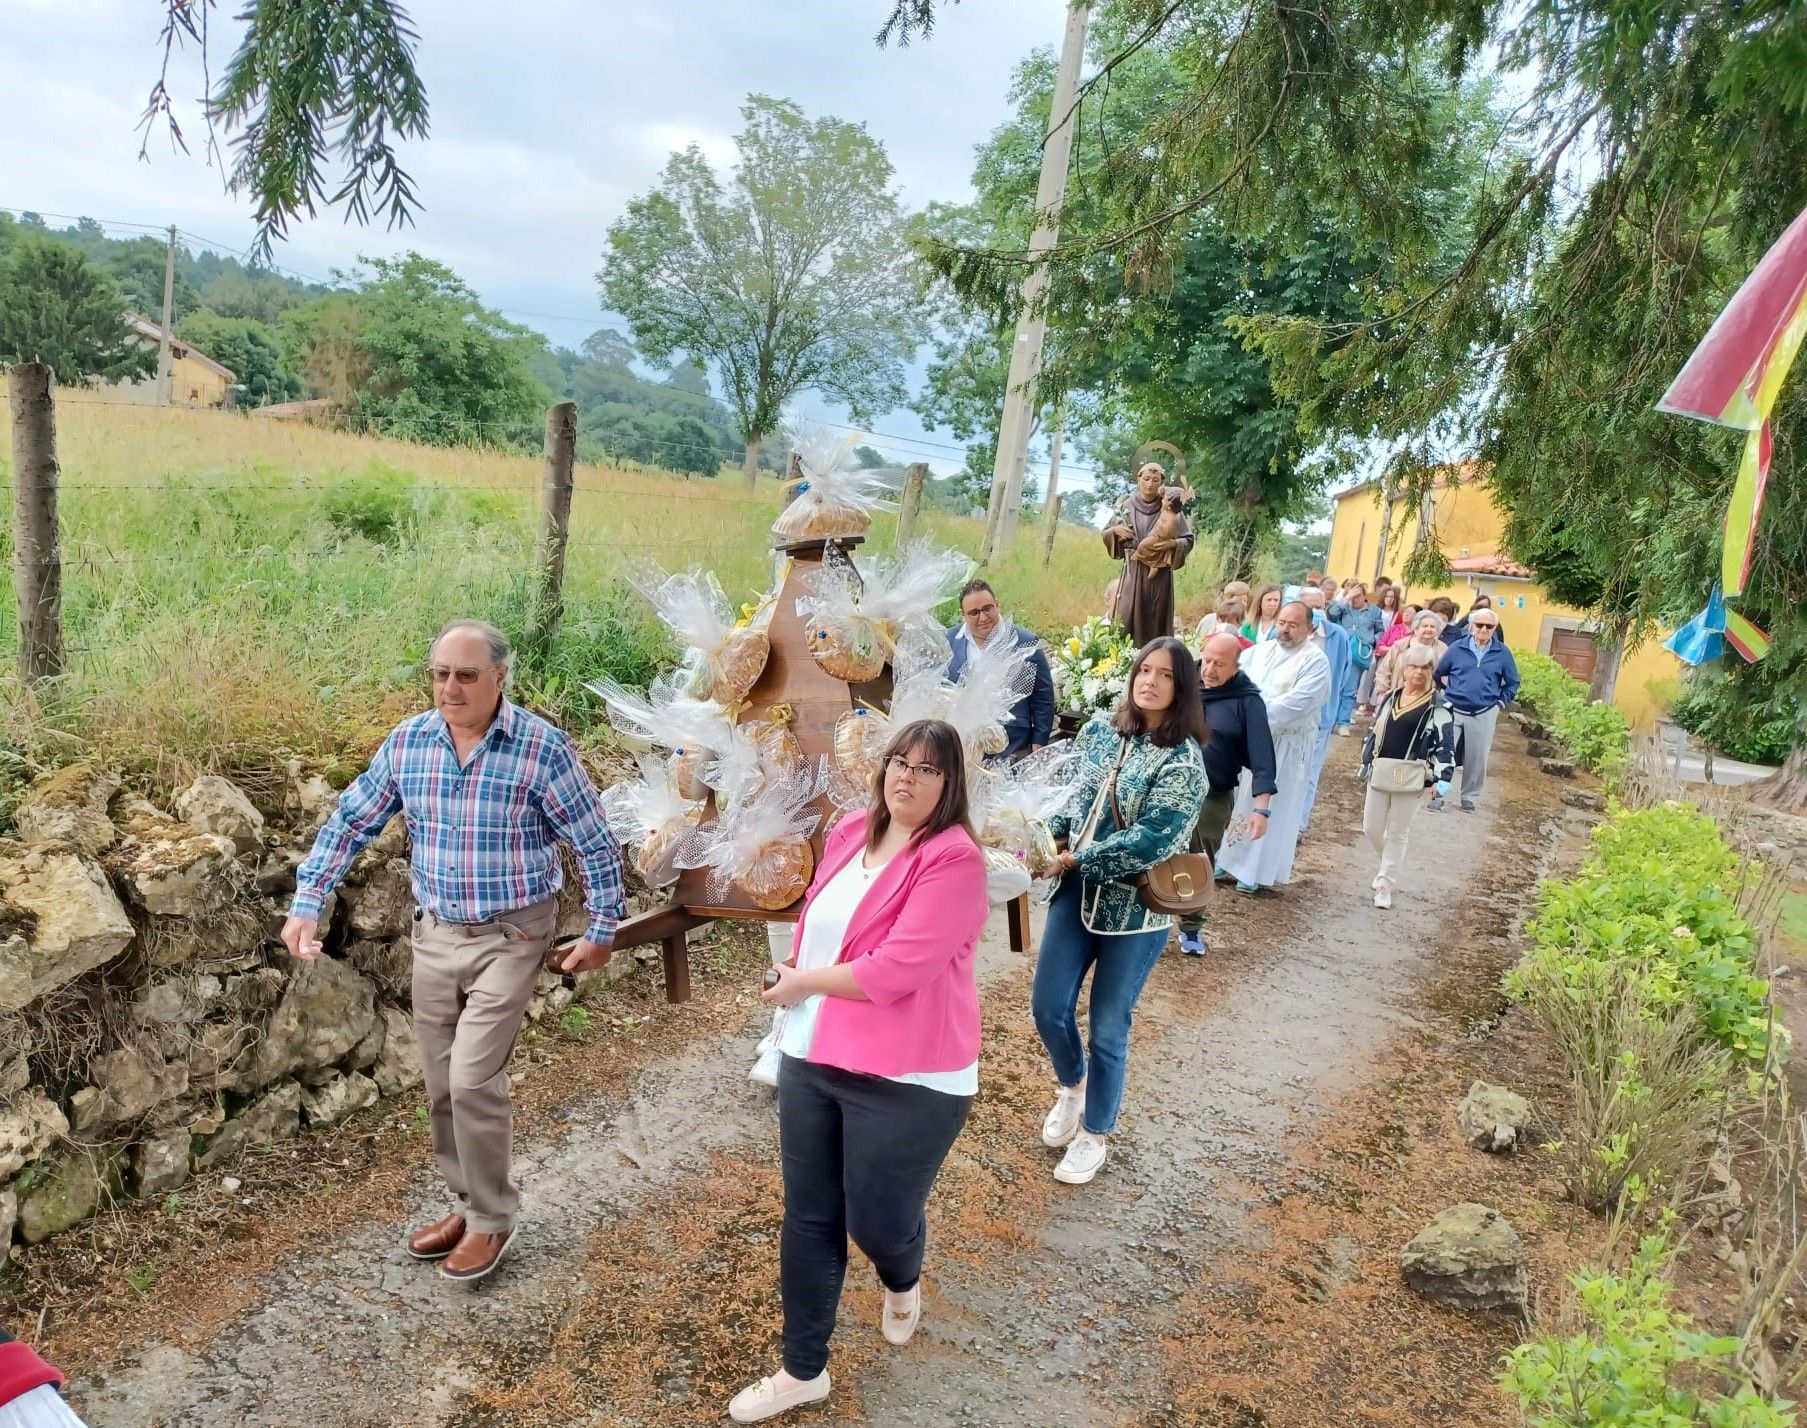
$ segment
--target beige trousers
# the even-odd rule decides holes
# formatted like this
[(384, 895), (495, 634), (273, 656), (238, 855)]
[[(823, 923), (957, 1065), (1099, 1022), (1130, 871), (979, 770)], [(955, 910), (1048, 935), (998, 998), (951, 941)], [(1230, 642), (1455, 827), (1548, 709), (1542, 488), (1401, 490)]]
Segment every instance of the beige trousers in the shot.
[(1363, 823), (1364, 831), (1371, 845), (1380, 856), (1379, 876), (1395, 886), (1406, 855), (1411, 823), (1425, 797), (1422, 790), (1406, 793), (1385, 793), (1370, 786), (1367, 790)]
[(413, 1015), (429, 1102), (433, 1145), (439, 1168), (472, 1233), (503, 1233), (512, 1227), (521, 1196), (510, 1172), (512, 1123), (508, 1062), (545, 955), (555, 938), (556, 900), (550, 899), (488, 924), (474, 925), (447, 923), (418, 908), (413, 919)]

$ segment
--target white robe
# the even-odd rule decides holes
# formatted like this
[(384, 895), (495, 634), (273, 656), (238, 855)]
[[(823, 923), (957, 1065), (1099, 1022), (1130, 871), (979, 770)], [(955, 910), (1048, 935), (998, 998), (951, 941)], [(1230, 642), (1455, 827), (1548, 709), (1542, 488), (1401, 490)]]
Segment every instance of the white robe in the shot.
[[(1258, 840), (1243, 839), (1227, 846), (1218, 858), (1219, 866), (1245, 885), (1272, 886), (1290, 881), (1322, 708), (1332, 692), (1332, 674), (1323, 650), (1310, 640), (1295, 651), (1288, 651), (1275, 639), (1244, 650), (1240, 665), (1262, 692), (1275, 747), (1277, 792), (1271, 801), (1266, 834)], [(1230, 827), (1237, 830), (1247, 818), (1252, 802), (1249, 772), (1243, 771)]]

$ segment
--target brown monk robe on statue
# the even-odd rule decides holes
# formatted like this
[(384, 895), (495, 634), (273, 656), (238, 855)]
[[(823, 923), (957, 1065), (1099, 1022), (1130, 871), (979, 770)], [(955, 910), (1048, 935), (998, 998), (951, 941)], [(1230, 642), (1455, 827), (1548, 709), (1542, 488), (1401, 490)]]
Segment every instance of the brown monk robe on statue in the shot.
[[(1174, 571), (1184, 564), (1196, 541), (1183, 514), (1169, 510), (1164, 490), (1165, 470), (1157, 463), (1147, 463), (1137, 473), (1137, 488), (1118, 506), (1117, 521), (1102, 534), (1109, 555), (1125, 562), (1112, 617), (1128, 631), (1137, 649), (1155, 638), (1174, 634)], [(1135, 557), (1143, 542), (1150, 542), (1149, 555), (1160, 557), (1151, 564)]]

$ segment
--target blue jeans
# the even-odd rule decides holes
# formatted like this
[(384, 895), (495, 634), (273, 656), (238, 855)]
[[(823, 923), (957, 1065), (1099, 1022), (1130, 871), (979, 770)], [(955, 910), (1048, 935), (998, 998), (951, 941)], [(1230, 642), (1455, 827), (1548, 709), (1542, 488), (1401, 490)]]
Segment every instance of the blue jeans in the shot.
[[(1128, 1043), (1134, 1007), (1169, 936), (1168, 929), (1105, 936), (1087, 930), (1081, 917), (1081, 879), (1069, 874), (1050, 904), (1032, 988), (1032, 1014), (1061, 1085), (1071, 1087), (1087, 1082), (1083, 1129), (1096, 1135), (1109, 1135), (1116, 1127), (1126, 1076)], [(1088, 969), (1093, 974), (1089, 1010), (1089, 1058), (1075, 1019), (1079, 994)]]

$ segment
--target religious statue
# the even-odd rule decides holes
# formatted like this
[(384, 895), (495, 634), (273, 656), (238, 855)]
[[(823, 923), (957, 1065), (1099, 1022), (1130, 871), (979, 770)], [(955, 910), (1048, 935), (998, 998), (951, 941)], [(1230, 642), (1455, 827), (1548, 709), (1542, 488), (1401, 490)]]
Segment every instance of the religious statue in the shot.
[(1104, 544), (1112, 558), (1124, 561), (1111, 616), (1127, 630), (1138, 649), (1154, 638), (1174, 634), (1174, 572), (1184, 564), (1196, 541), (1182, 509), (1191, 492), (1184, 486), (1167, 486), (1165, 468), (1151, 461), (1138, 470), (1135, 489), (1118, 504), (1116, 522), (1103, 533)]

